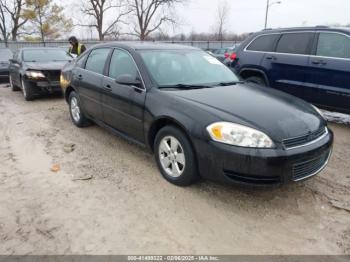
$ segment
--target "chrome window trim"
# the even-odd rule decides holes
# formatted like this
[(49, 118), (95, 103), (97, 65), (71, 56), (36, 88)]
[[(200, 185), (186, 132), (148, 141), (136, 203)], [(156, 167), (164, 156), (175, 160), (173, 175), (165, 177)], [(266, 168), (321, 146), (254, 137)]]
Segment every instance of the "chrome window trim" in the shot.
[(308, 55), (302, 54), (281, 53), (277, 52), (261, 51), (248, 50), (247, 48), (251, 45), (251, 43), (257, 39), (258, 37), (268, 35), (274, 35), (279, 34), (279, 35), (283, 34), (300, 33), (331, 33), (336, 34), (343, 35), (349, 38), (350, 38), (350, 36), (344, 33), (331, 31), (291, 31), (291, 32), (271, 33), (270, 34), (268, 33), (259, 35), (253, 38), (253, 40), (249, 42), (246, 46), (243, 51), (246, 52), (258, 53), (271, 54), (287, 55), (294, 56), (299, 56), (316, 58), (333, 59), (339, 60), (343, 60), (350, 61), (350, 58), (329, 57), (325, 56), (320, 56), (309, 54)]
[(325, 131), (326, 131), (323, 135), (319, 137), (314, 140), (304, 144), (288, 148), (285, 147), (285, 148), (287, 151), (299, 148), (305, 147), (313, 144), (318, 142), (323, 139), (327, 136), (328, 136), (329, 132), (327, 127), (325, 127)]
[[(114, 52), (115, 48), (116, 49), (127, 52), (128, 54), (132, 59), (135, 65), (140, 76), (143, 87), (144, 88), (140, 88), (135, 86), (128, 86), (136, 89), (137, 89), (143, 92), (144, 92), (148, 89), (145, 88), (145, 83), (143, 79), (142, 75), (136, 63), (136, 62), (130, 53), (130, 52), (124, 49), (116, 47), (102, 47), (105, 48), (112, 49), (113, 52)], [(110, 79), (114, 81), (115, 81), (115, 79), (108, 76), (109, 75), (105, 75), (92, 71), (88, 70), (84, 67), (85, 68), (80, 67), (79, 68), (83, 70), (94, 74), (100, 76)], [(103, 49), (101, 48), (95, 48), (97, 49), (92, 49), (87, 58), (85, 62), (86, 63), (88, 59), (90, 54), (93, 50), (99, 49)], [(113, 54), (112, 52), (112, 56)]]
[[(143, 92), (146, 91), (145, 84), (144, 80), (137, 64), (135, 60), (129, 51), (119, 47), (112, 47), (113, 51), (111, 58), (109, 62), (111, 62), (113, 55), (113, 54), (115, 50), (119, 50), (125, 52), (131, 57), (134, 64), (141, 79), (141, 80), (143, 87), (144, 88), (140, 88), (135, 86), (128, 86), (136, 89), (137, 89)], [(107, 76), (103, 76), (107, 78), (116, 81), (114, 80), (116, 79), (109, 77), (109, 71)], [(110, 63), (108, 68), (109, 70), (110, 68)]]

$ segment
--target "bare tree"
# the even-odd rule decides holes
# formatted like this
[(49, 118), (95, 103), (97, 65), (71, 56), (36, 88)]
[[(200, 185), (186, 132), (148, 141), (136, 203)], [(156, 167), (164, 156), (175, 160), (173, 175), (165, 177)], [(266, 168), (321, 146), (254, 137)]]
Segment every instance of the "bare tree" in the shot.
[(11, 33), (11, 37), (13, 41), (16, 41), (20, 30), (28, 20), (28, 17), (26, 16), (26, 12), (25, 8), (26, 2), (25, 0), (1, 0), (0, 3), (1, 8), (4, 12), (8, 14), (10, 22), (11, 30), (10, 28)]
[[(124, 0), (87, 0), (89, 1), (84, 0), (82, 6), (83, 6), (81, 11), (88, 16), (92, 18), (93, 22), (90, 24), (78, 24), (81, 26), (86, 26), (96, 28), (100, 40), (104, 40), (105, 36), (110, 36), (117, 37), (120, 33), (120, 24), (124, 22), (122, 18), (131, 12), (131, 11), (127, 9), (127, 2)], [(105, 19), (108, 15), (108, 11), (113, 11), (112, 18), (113, 16), (113, 20), (108, 22), (107, 26), (105, 26)], [(115, 11), (118, 13), (115, 16)]]
[(30, 10), (28, 13), (30, 24), (33, 31), (32, 34), (38, 35), (35, 37), (27, 37), (27, 39), (38, 40), (44, 41), (47, 39), (56, 39), (62, 36), (63, 33), (70, 32), (72, 27), (72, 20), (66, 17), (63, 12), (64, 8), (55, 3), (53, 0), (26, 0), (27, 5)]
[(226, 31), (226, 27), (229, 19), (230, 6), (227, 1), (228, 0), (221, 0), (218, 5), (217, 9), (217, 13), (216, 17), (217, 21), (215, 27), (217, 38), (217, 40), (222, 41), (224, 40), (225, 35)]
[(1, 1), (0, 6), (0, 32), (2, 36), (4, 42), (7, 47), (8, 39), (8, 27), (6, 14)]
[(133, 28), (134, 33), (131, 34), (137, 36), (140, 40), (144, 40), (153, 32), (159, 29), (165, 23), (169, 23), (173, 24), (177, 21), (172, 17), (171, 12), (174, 6), (179, 3), (187, 1), (185, 0), (129, 0), (129, 7), (133, 16), (137, 18)]

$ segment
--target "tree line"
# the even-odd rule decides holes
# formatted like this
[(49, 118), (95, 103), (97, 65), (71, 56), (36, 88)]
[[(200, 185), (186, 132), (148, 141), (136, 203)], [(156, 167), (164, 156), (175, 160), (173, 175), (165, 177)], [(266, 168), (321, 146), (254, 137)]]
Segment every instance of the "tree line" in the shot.
[(193, 32), (189, 34), (180, 34), (169, 36), (168, 30), (164, 30), (163, 27), (177, 26), (179, 20), (176, 16), (176, 6), (191, 0), (81, 0), (78, 3), (80, 7), (80, 14), (74, 17), (67, 17), (62, 6), (52, 0), (0, 0), (0, 39), (5, 42), (11, 41), (15, 41), (19, 39), (41, 41), (60, 39), (71, 32), (74, 27), (86, 27), (96, 31), (99, 40), (114, 39), (127, 39), (136, 38), (142, 40), (189, 40), (193, 41), (202, 40), (241, 40), (245, 35), (238, 35), (227, 32), (230, 6), (226, 0), (220, 0), (216, 14), (215, 23), (211, 28), (212, 33), (204, 33), (200, 34)]

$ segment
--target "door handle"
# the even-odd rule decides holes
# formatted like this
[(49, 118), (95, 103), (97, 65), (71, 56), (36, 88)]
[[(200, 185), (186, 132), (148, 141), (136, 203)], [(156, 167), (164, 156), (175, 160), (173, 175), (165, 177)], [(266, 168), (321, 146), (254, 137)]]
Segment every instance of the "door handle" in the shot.
[(78, 75), (78, 80), (82, 80), (83, 78), (83, 76), (82, 75)]
[(313, 63), (311, 64), (318, 65), (325, 65), (328, 63), (322, 60), (315, 60), (311, 62)]
[(277, 60), (277, 58), (276, 57), (271, 55), (272, 56), (266, 56), (266, 59), (269, 60)]
[(104, 86), (104, 90), (108, 91), (109, 92), (113, 91), (112, 90), (112, 89), (111, 85), (108, 84)]

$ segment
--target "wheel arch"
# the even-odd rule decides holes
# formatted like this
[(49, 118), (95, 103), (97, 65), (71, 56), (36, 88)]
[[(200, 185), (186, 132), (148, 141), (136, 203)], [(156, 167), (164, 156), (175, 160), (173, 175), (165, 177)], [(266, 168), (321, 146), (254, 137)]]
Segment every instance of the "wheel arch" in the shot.
[(239, 72), (240, 78), (241, 76), (244, 80), (245, 79), (252, 76), (257, 76), (262, 77), (265, 81), (265, 83), (269, 86), (270, 86), (270, 82), (268, 78), (266, 72), (265, 74), (264, 70), (256, 68), (244, 68)]
[(67, 103), (69, 102), (68, 99), (69, 101), (69, 97), (71, 93), (71, 92), (75, 91), (74, 87), (70, 86), (69, 86), (65, 89), (64, 93), (64, 97)]
[(151, 150), (153, 153), (154, 149), (154, 144), (157, 133), (164, 127), (170, 125), (177, 127), (179, 129), (185, 134), (189, 141), (194, 151), (194, 147), (192, 141), (192, 140), (189, 134), (189, 130), (181, 123), (175, 119), (169, 116), (163, 116), (154, 120), (150, 126), (147, 133), (147, 145)]

